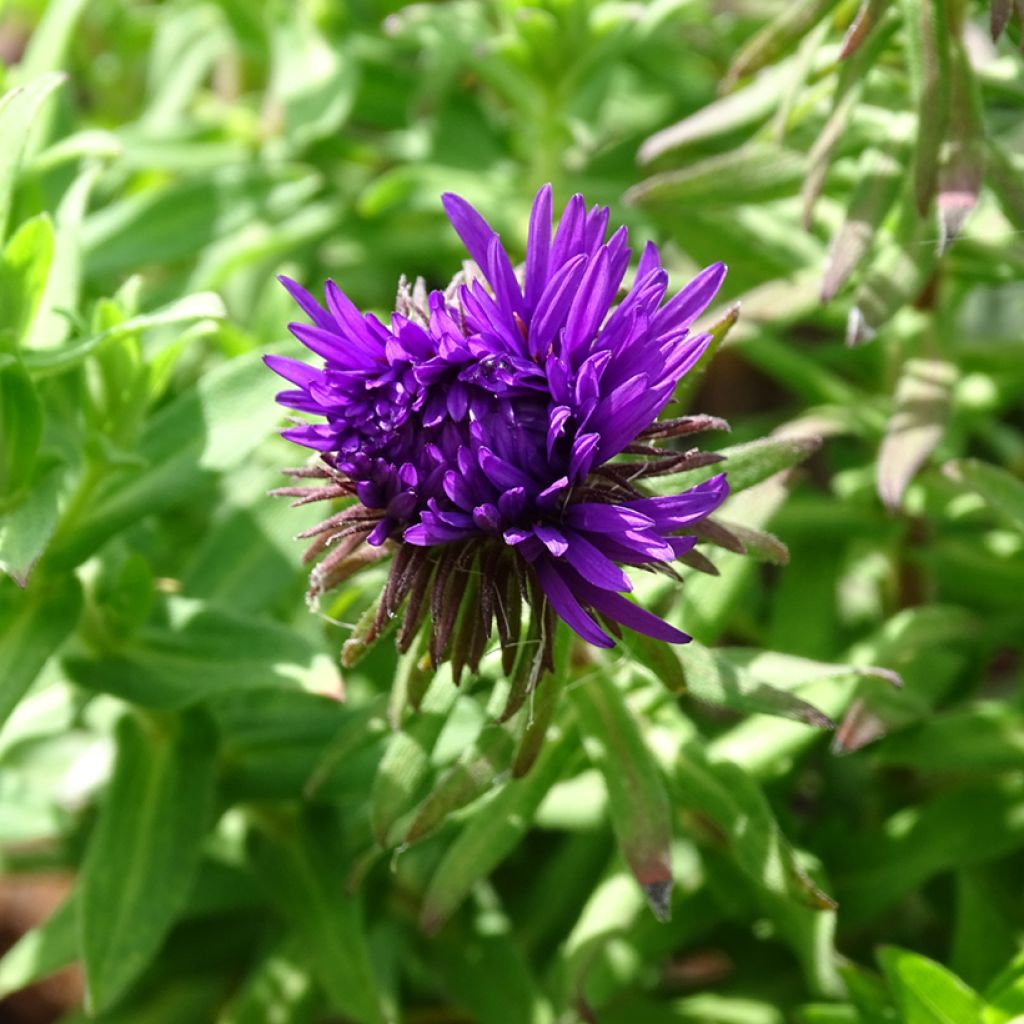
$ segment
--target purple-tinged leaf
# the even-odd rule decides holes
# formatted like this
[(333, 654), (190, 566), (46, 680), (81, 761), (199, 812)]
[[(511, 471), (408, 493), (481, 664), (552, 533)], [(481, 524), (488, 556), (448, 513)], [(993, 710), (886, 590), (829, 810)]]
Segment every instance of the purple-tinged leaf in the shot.
[(839, 55), (840, 59), (844, 60), (852, 56), (860, 47), (887, 11), (891, 5), (891, 0), (863, 0), (844, 38)]
[(859, 183), (852, 197), (846, 219), (831, 242), (821, 287), (821, 302), (826, 303), (832, 299), (866, 255), (879, 226), (895, 200), (905, 173), (898, 149), (887, 150), (869, 149), (864, 155), (858, 175)]
[(952, 393), (957, 371), (953, 364), (937, 359), (911, 359), (905, 364), (896, 388), (895, 408), (882, 442), (877, 465), (877, 487), (880, 498), (889, 509), (894, 510), (899, 507), (907, 486), (935, 448), (944, 434), (951, 407)]
[(940, 231), (940, 251), (945, 252), (962, 230), (964, 224), (979, 200), (984, 170), (984, 130), (980, 97), (976, 80), (962, 44), (957, 39), (953, 48), (950, 121), (949, 126), (949, 153), (940, 172), (937, 203)]
[(1007, 25), (1012, 12), (1013, 0), (990, 0), (990, 30), (993, 43), (998, 41)]

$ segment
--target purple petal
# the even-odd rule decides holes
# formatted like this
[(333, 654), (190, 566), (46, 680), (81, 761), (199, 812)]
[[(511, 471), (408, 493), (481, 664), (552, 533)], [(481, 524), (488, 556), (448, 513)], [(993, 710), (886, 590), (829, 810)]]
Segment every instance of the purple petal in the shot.
[(596, 646), (604, 648), (614, 647), (614, 642), (594, 621), (584, 610), (559, 572), (552, 563), (545, 559), (540, 559), (535, 564), (534, 570), (540, 585), (558, 615), (583, 639)]
[(687, 634), (625, 598), (619, 594), (589, 586), (583, 581), (583, 589), (586, 594), (586, 602), (611, 619), (639, 632), (658, 640), (674, 643), (688, 643), (692, 638)]
[(268, 354), (263, 356), (263, 361), (271, 370), (290, 382), (304, 388), (308, 386), (310, 382), (318, 378), (322, 372), (316, 368), (291, 358), (277, 355)]
[(557, 529), (547, 524), (537, 524), (533, 529), (533, 533), (544, 545), (552, 556), (559, 557), (565, 554), (569, 546), (568, 542), (563, 534)]
[(565, 522), (576, 529), (604, 533), (616, 533), (634, 529), (651, 528), (654, 524), (654, 520), (640, 512), (628, 507), (607, 504), (591, 503), (578, 503), (567, 506)]
[(625, 572), (596, 546), (576, 531), (570, 531), (565, 534), (569, 544), (564, 558), (584, 579), (600, 589), (616, 591), (632, 591), (632, 584)]
[(552, 228), (552, 186), (546, 183), (538, 192), (532, 206), (527, 246), (525, 278), (525, 302), (527, 311), (532, 314), (542, 293), (547, 280)]
[(451, 223), (474, 261), (482, 271), (486, 272), (488, 249), (491, 239), (497, 235), (484, 218), (463, 198), (453, 193), (445, 193), (442, 197), (442, 202)]
[(530, 325), (529, 336), (529, 348), (531, 355), (544, 355), (563, 323), (586, 270), (587, 258), (579, 254), (561, 267), (548, 282), (539, 301)]
[(278, 279), (297, 303), (311, 320), (319, 327), (330, 330), (335, 326), (328, 313), (326, 313), (309, 292), (304, 289), (296, 282), (287, 276), (279, 275)]
[(669, 302), (658, 314), (651, 327), (657, 335), (688, 327), (703, 313), (718, 291), (727, 273), (727, 267), (721, 263), (716, 263), (704, 269)]

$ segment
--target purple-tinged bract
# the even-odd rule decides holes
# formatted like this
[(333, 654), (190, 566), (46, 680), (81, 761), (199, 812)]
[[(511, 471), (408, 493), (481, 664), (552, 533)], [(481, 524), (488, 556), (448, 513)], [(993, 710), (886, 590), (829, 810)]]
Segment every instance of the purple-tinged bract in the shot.
[(702, 416), (660, 420), (679, 383), (706, 349), (711, 336), (690, 331), (717, 292), (726, 271), (720, 263), (707, 268), (667, 302), (668, 277), (653, 243), (645, 245), (629, 290), (622, 291), (631, 256), (625, 227), (608, 236), (609, 211), (573, 196), (552, 233), (552, 195), (545, 185), (533, 204), (525, 262), (518, 270), (488, 222), (462, 198), (447, 193), (443, 206), (477, 269), (460, 275), (445, 292), (402, 286), (390, 325), (359, 311), (332, 281), (326, 283), (324, 308), (294, 281), (282, 279), (310, 322), (289, 325), (295, 337), (323, 361), (320, 367), (272, 355), (266, 363), (293, 386), (277, 396), (283, 405), (316, 418), (284, 430), (284, 437), (320, 453), (320, 463), (295, 475), (321, 477), (322, 486), (283, 489), (303, 500), (350, 498), (348, 506), (315, 529), (310, 557), (327, 554), (313, 574), (315, 591), (335, 585), (374, 556), (364, 545), (395, 555), (377, 617), (377, 631), (404, 607), (398, 645), (408, 647), (429, 612), (430, 655), (476, 667), (495, 625), (509, 671), (515, 658), (523, 600), (532, 606), (531, 630), (548, 662), (554, 614), (592, 644), (608, 648), (619, 625), (674, 643), (689, 637), (625, 596), (633, 588), (625, 567), (667, 569), (675, 559), (690, 560), (699, 525), (729, 493), (724, 473), (674, 496), (647, 496), (644, 479), (714, 461), (715, 456), (658, 447), (660, 441), (724, 424)]

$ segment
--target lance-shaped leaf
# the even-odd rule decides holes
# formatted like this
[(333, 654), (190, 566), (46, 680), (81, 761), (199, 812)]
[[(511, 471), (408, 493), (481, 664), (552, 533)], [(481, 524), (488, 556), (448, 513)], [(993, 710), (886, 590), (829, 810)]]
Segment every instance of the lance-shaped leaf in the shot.
[(43, 407), (34, 384), (21, 362), (14, 356), (0, 352), (0, 491), (5, 505), (16, 498), (19, 492), (29, 484), (35, 467), (43, 432)]
[(0, 999), (35, 983), (74, 962), (78, 956), (77, 912), (75, 895), (71, 894), (46, 921), (25, 933), (0, 959)]
[(890, 149), (869, 148), (863, 157), (858, 173), (858, 183), (851, 199), (846, 218), (830, 244), (821, 287), (821, 302), (826, 303), (831, 300), (865, 256), (880, 225), (897, 197), (904, 173), (900, 155), (901, 146)]
[(58, 514), (58, 500), (64, 473), (62, 466), (51, 466), (32, 484), (28, 492), (13, 508), (0, 515), (0, 570), (10, 576), (20, 587), (25, 588), (32, 570), (43, 552), (57, 524)]
[(900, 310), (918, 298), (928, 281), (937, 259), (937, 250), (929, 236), (932, 230), (927, 220), (918, 216), (909, 198), (903, 203), (892, 238), (882, 244), (869, 272), (862, 280), (854, 295), (854, 304), (848, 318), (846, 340), (848, 345), (853, 346), (867, 342)]
[(1019, 530), (1024, 531), (1024, 482), (1004, 469), (973, 459), (964, 459), (948, 463), (943, 468), (944, 474), (962, 487), (979, 495), (990, 508)]
[(677, 204), (692, 206), (716, 206), (765, 201), (789, 196), (806, 174), (807, 157), (797, 151), (759, 142), (754, 142), (737, 149), (703, 159), (684, 168), (655, 175), (630, 188), (624, 197), (628, 203), (640, 205)]
[(700, 701), (746, 713), (762, 713), (787, 718), (820, 728), (831, 729), (835, 725), (829, 717), (807, 702), (794, 695), (758, 679), (740, 665), (694, 641), (675, 650), (683, 669), (686, 691)]
[(663, 155), (696, 142), (704, 142), (753, 125), (764, 120), (776, 109), (783, 90), (786, 77), (782, 69), (766, 68), (756, 81), (740, 90), (716, 100), (681, 121), (650, 136), (640, 147), (637, 157), (640, 164), (647, 165)]
[(675, 400), (686, 407), (688, 400), (698, 389), (712, 360), (739, 319), (741, 310), (740, 302), (735, 302), (706, 330), (712, 336), (697, 362), (682, 379), (676, 389)]
[(556, 626), (554, 645), (554, 670), (541, 681), (523, 719), (512, 768), (513, 775), (518, 778), (528, 773), (540, 752), (571, 673), (571, 663), (574, 634), (560, 621)]
[(651, 489), (660, 493), (677, 493), (680, 489), (692, 486), (725, 470), (732, 495), (748, 489), (780, 472), (797, 466), (821, 447), (822, 439), (818, 437), (770, 437), (729, 447), (721, 450), (720, 454), (725, 456), (725, 461), (717, 464), (653, 479), (650, 483)]
[(742, 768), (730, 762), (709, 760), (698, 745), (690, 744), (680, 752), (673, 769), (672, 792), (674, 803), (694, 815), (693, 824), (711, 844), (723, 846), (744, 873), (760, 887), (799, 904), (822, 910), (834, 910), (836, 903), (819, 888), (802, 867), (785, 838), (760, 787)]
[(4, 310), (4, 327), (12, 331), (16, 345), (24, 346), (31, 327), (41, 304), (50, 274), (54, 248), (54, 233), (52, 220), (48, 214), (43, 213), (24, 222), (6, 245), (0, 257), (0, 309)]
[(570, 690), (585, 750), (603, 776), (608, 795), (608, 807), (614, 831), (621, 850), (657, 918), (665, 922), (670, 916), (672, 881), (671, 849), (672, 833), (670, 808), (664, 780), (638, 724), (604, 665), (597, 665), (595, 674)]
[(813, 222), (814, 206), (822, 191), (836, 145), (846, 130), (851, 115), (862, 93), (869, 71), (895, 29), (896, 21), (888, 20), (885, 26), (872, 33), (868, 45), (859, 48), (855, 54), (841, 66), (829, 116), (810, 150), (808, 173), (801, 190), (802, 206), (802, 220), (805, 228), (810, 228)]
[(951, 105), (949, 127), (949, 150), (939, 175), (937, 206), (940, 230), (940, 249), (943, 253), (960, 234), (967, 219), (979, 201), (984, 169), (984, 131), (981, 100), (977, 83), (962, 41), (956, 37), (952, 42), (951, 79)]
[(95, 1013), (114, 1003), (155, 955), (189, 893), (213, 807), (216, 760), (216, 734), (208, 718), (198, 711), (178, 716), (153, 717), (123, 716), (117, 728), (118, 757), (95, 831), (91, 837), (82, 870), (78, 903), (79, 930), (88, 1004)]
[(413, 806), (428, 773), (431, 754), (458, 693), (445, 671), (439, 675), (428, 690), (419, 710), (413, 713), (403, 728), (392, 736), (377, 771), (370, 799), (370, 811), (373, 831), (379, 846), (387, 848), (402, 840), (394, 831), (401, 819)]
[(992, 139), (987, 138), (986, 167), (987, 179), (991, 184), (1005, 216), (1018, 231), (1024, 231), (1024, 170), (1015, 164), (1001, 146)]
[(840, 51), (840, 59), (846, 59), (856, 53), (878, 23), (887, 12), (890, 6), (890, 0), (863, 0), (844, 38)]
[(45, 664), (76, 625), (82, 606), (81, 588), (73, 574), (54, 579), (34, 580), (31, 588), (22, 593), (0, 576), (0, 620), (6, 624), (0, 638), (0, 726), (4, 723), (27, 691)]
[(530, 828), (536, 811), (544, 797), (559, 779), (573, 752), (572, 736), (553, 726), (535, 766), (525, 777), (511, 781), (482, 806), (448, 848), (428, 884), (420, 915), (421, 927), (430, 934), (439, 930), (479, 881), (486, 877), (515, 847)]
[(949, 19), (948, 0), (902, 0), (902, 9), (908, 36), (908, 54), (917, 112), (918, 124), (913, 173), (915, 202), (918, 213), (923, 217), (928, 211), (936, 191), (941, 146), (946, 137), (950, 105), (951, 33)]
[(721, 86), (721, 92), (730, 91), (740, 79), (774, 63), (796, 46), (803, 36), (821, 20), (836, 4), (837, 0), (794, 0), (783, 7), (781, 13), (744, 45), (724, 76)]
[(889, 509), (898, 509), (907, 486), (942, 438), (950, 412), (953, 386), (956, 379), (956, 369), (953, 364), (937, 359), (910, 359), (904, 366), (896, 388), (895, 409), (882, 442), (876, 469), (878, 494)]
[(382, 1005), (381, 986), (374, 974), (360, 907), (355, 897), (346, 892), (336, 856), (332, 856), (333, 836), (301, 819), (286, 818), (262, 822), (262, 835), (253, 835), (249, 850), (251, 860), (264, 887), (295, 935), (304, 962), (309, 964), (334, 1011), (362, 1024), (385, 1024), (395, 1019)]
[(490, 790), (509, 769), (515, 747), (515, 741), (511, 726), (488, 722), (484, 726), (474, 742), (439, 779), (430, 793), (418, 806), (410, 816), (411, 822), (402, 839), (403, 845), (409, 845), (432, 833), (449, 815), (466, 806)]
[(984, 1003), (980, 996), (949, 970), (934, 961), (916, 953), (887, 945), (878, 951), (878, 960), (894, 993), (903, 1020), (917, 1024), (965, 1024), (983, 1019)]
[(0, 241), (4, 240), (15, 180), (23, 158), (30, 129), (46, 97), (65, 81), (67, 76), (59, 71), (45, 74), (23, 86), (13, 89), (0, 98), (0, 137), (6, 141), (0, 149)]

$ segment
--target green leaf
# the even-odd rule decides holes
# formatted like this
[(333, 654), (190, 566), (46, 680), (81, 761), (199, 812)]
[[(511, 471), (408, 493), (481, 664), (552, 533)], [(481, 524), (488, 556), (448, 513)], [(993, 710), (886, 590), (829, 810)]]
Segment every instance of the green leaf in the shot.
[(726, 457), (724, 462), (683, 472), (655, 478), (651, 483), (651, 488), (662, 494), (678, 493), (681, 489), (692, 486), (725, 471), (732, 495), (752, 487), (776, 474), (799, 465), (821, 447), (822, 439), (818, 437), (770, 437), (721, 449), (719, 453)]
[(0, 621), (5, 624), (0, 635), (0, 726), (6, 721), (45, 664), (76, 625), (82, 605), (81, 589), (74, 575), (67, 575), (54, 579), (36, 579), (24, 594), (0, 579)]
[(28, 484), (36, 464), (36, 458), (42, 438), (44, 420), (42, 404), (30, 376), (22, 364), (14, 357), (0, 353), (0, 494), (5, 502), (16, 497), (18, 492)]
[(240, 689), (293, 688), (299, 685), (325, 692), (338, 692), (339, 676), (329, 659), (298, 633), (276, 623), (247, 616), (237, 616), (191, 599), (177, 598), (168, 603), (169, 623), (142, 628), (122, 645), (91, 658), (77, 655), (65, 659), (66, 670), (76, 682), (91, 689), (113, 694), (143, 706), (168, 710), (180, 709), (215, 695)]
[(14, 187), (25, 149), (30, 129), (45, 98), (66, 80), (66, 74), (53, 72), (45, 74), (23, 86), (13, 89), (0, 98), (0, 137), (6, 141), (0, 149), (0, 242), (5, 238)]
[(218, 473), (240, 465), (275, 426), (273, 417), (267, 415), (277, 386), (257, 354), (235, 357), (207, 374), (196, 385), (150, 419), (139, 443), (138, 454), (147, 462), (144, 470), (122, 472), (98, 489), (80, 519), (61, 525), (50, 555), (54, 566), (74, 566), (83, 561), (110, 537), (146, 516), (162, 512), (187, 502)]
[(946, 476), (965, 489), (978, 494), (989, 507), (1008, 523), (1024, 532), (1024, 481), (1001, 468), (975, 459), (963, 459), (943, 465), (943, 471)]
[(275, 25), (271, 35), (272, 75), (268, 99), (279, 104), (283, 130), (291, 146), (297, 150), (314, 141), (334, 135), (345, 121), (352, 107), (358, 80), (356, 64), (351, 51), (323, 37), (305, 13), (291, 11)]
[(921, 955), (895, 947), (889, 946), (879, 950), (878, 959), (897, 997), (904, 1024), (978, 1024), (983, 1007), (981, 998), (955, 975), (937, 963)]
[(268, 895), (290, 926), (303, 962), (308, 964), (335, 1010), (363, 1024), (382, 1024), (395, 1018), (382, 1007), (379, 983), (374, 976), (359, 903), (343, 886), (343, 873), (330, 851), (334, 837), (300, 819), (264, 819), (260, 835), (252, 837), (250, 857)]
[(29, 986), (74, 962), (78, 955), (76, 897), (72, 895), (66, 899), (46, 921), (26, 932), (0, 959), (0, 998)]
[(154, 311), (124, 319), (110, 327), (79, 341), (58, 348), (34, 350), (25, 354), (25, 363), (36, 375), (41, 376), (62, 372), (78, 365), (106, 341), (129, 336), (149, 329), (176, 325), (211, 319), (221, 319), (226, 315), (223, 302), (216, 293), (202, 292), (177, 299)]
[(401, 841), (402, 828), (396, 830), (401, 818), (412, 808), (424, 782), (429, 768), (430, 755), (459, 693), (446, 671), (436, 675), (418, 710), (413, 712), (405, 726), (392, 736), (378, 770), (370, 797), (370, 812), (374, 836), (381, 847), (388, 848)]
[(709, 760), (698, 745), (690, 744), (680, 752), (673, 769), (673, 802), (696, 815), (694, 823), (698, 831), (705, 831), (710, 844), (724, 846), (739, 867), (758, 887), (794, 903), (817, 910), (834, 910), (836, 905), (807, 874), (783, 836), (769, 804), (757, 783), (738, 765), (727, 762)]
[(806, 172), (807, 159), (801, 152), (761, 143), (750, 143), (744, 147), (702, 159), (682, 169), (663, 172), (638, 183), (628, 190), (625, 197), (628, 203), (640, 205), (703, 208), (741, 203), (761, 202), (786, 196), (799, 186)]
[(913, 172), (914, 195), (918, 214), (927, 215), (936, 191), (941, 147), (946, 136), (950, 108), (950, 82), (951, 44), (950, 15), (948, 0), (902, 0), (902, 8), (908, 31), (908, 54), (918, 116), (918, 130)]
[(208, 719), (202, 713), (192, 712), (174, 717), (123, 716), (117, 727), (117, 760), (94, 833), (90, 839), (81, 873), (78, 909), (81, 949), (86, 978), (86, 1000), (92, 1012), (102, 1011), (120, 997), (154, 956), (188, 896), (213, 807), (216, 758), (216, 735)]
[(545, 795), (558, 780), (572, 753), (572, 736), (554, 726), (537, 762), (526, 776), (510, 782), (480, 808), (448, 848), (428, 883), (420, 915), (421, 927), (430, 934), (439, 930), (479, 881), (484, 878), (505, 859), (531, 827), (534, 815)]
[(670, 916), (673, 877), (671, 859), (672, 825), (665, 783), (655, 760), (646, 744), (638, 723), (604, 666), (598, 666), (594, 674), (570, 690), (585, 750), (592, 763), (602, 774), (608, 794), (608, 809), (619, 846), (656, 916), (665, 922)]
[(0, 309), (4, 310), (5, 328), (12, 330), (16, 349), (25, 344), (40, 306), (51, 271), (54, 249), (54, 225), (48, 214), (43, 213), (24, 222), (6, 245), (0, 258)]
[(891, 143), (883, 148), (870, 147), (864, 154), (858, 169), (857, 184), (850, 199), (845, 219), (831, 241), (820, 292), (822, 302), (827, 303), (832, 299), (865, 257), (880, 225), (899, 194), (899, 188), (904, 178), (904, 165), (900, 157), (903, 147), (900, 143)]
[(24, 588), (34, 567), (50, 539), (57, 524), (58, 514), (58, 503), (64, 472), (61, 466), (53, 466), (43, 473), (14, 508), (0, 514), (0, 570), (8, 575), (20, 586)]
[(741, 48), (724, 76), (721, 88), (725, 91), (730, 89), (741, 79), (777, 61), (794, 47), (836, 4), (838, 0), (793, 0), (783, 8), (781, 13), (771, 21)]

